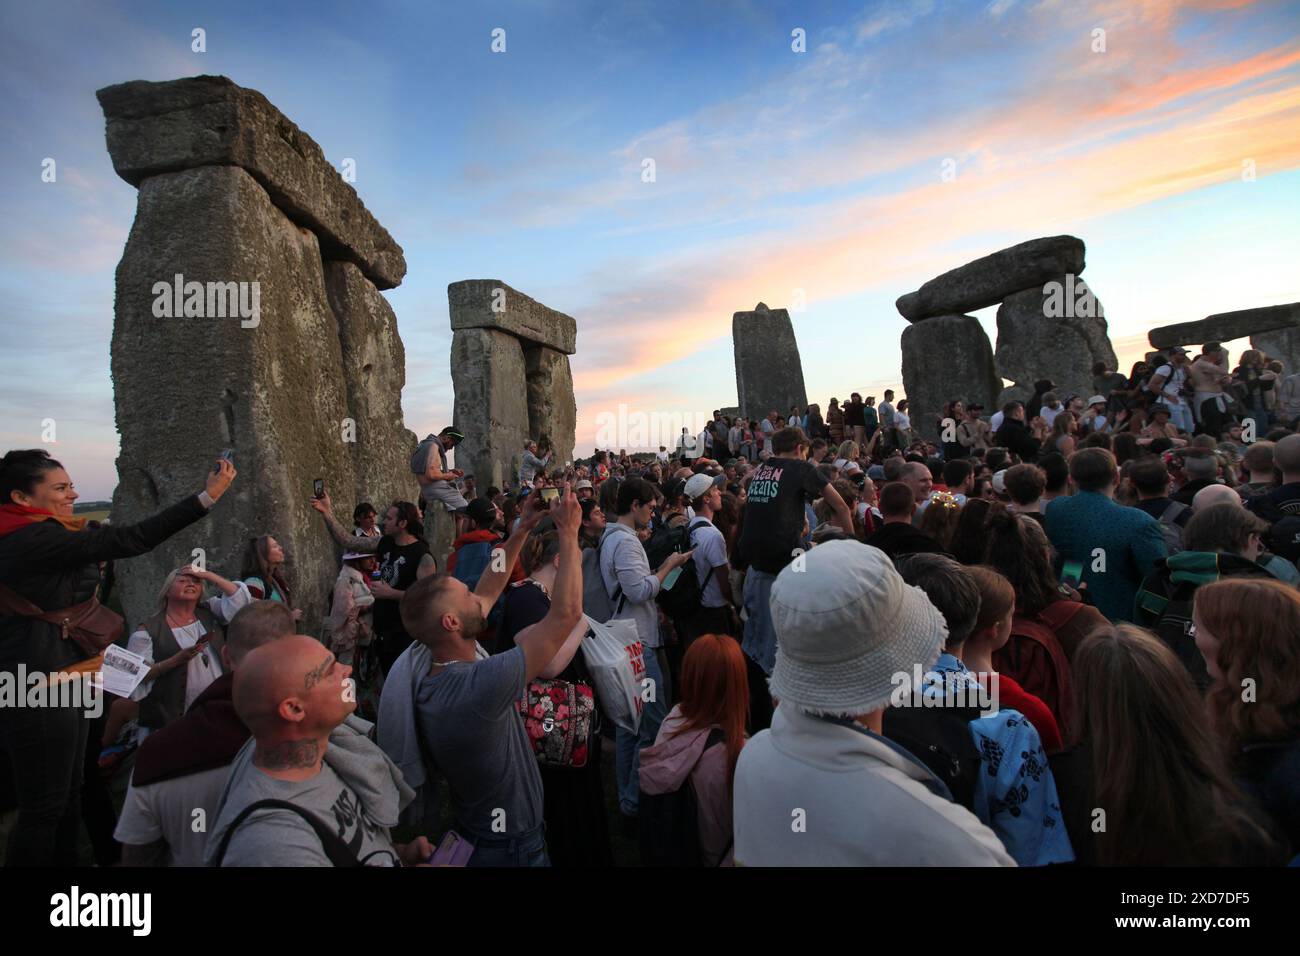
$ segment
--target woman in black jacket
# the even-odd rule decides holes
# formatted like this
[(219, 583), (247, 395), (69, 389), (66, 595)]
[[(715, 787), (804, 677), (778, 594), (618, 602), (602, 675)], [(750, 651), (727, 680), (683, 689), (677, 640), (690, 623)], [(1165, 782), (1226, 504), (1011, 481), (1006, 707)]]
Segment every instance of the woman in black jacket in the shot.
[[(73, 518), (73, 505), (78, 496), (66, 471), (43, 450), (12, 450), (0, 462), (0, 585), (46, 612), (62, 610), (90, 600), (99, 585), (99, 561), (142, 555), (185, 527), (202, 518), (235, 478), (235, 468), (225, 459), (207, 476), (206, 489), (133, 526), (85, 529), (84, 520)], [(12, 764), (19, 814), (7, 844), (6, 865), (75, 865), (82, 769), (88, 724), (81, 707), (16, 707), (0, 707), (0, 743)], [(49, 675), (77, 664), (88, 656), (75, 641), (63, 639), (58, 626), (30, 617), (0, 614), (0, 673), (24, 691), (27, 685), (18, 679), (19, 671)]]

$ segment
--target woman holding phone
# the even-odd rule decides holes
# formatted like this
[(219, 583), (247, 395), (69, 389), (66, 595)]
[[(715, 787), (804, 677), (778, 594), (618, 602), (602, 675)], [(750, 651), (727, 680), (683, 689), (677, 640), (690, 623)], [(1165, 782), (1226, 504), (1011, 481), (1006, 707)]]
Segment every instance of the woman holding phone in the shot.
[[(9, 451), (0, 462), (0, 589), (49, 613), (73, 608), (94, 598), (99, 582), (99, 561), (143, 555), (176, 533), (204, 517), (233, 481), (237, 472), (229, 460), (221, 461), (208, 473), (204, 489), (133, 525), (113, 525), (90, 529), (72, 511), (78, 495), (67, 471), (43, 449)], [(17, 792), (18, 812), (7, 846), (6, 866), (76, 865), (82, 776), (88, 724), (83, 707), (0, 707), (0, 746), (8, 755)], [(15, 610), (8, 602), (0, 611), (0, 672), (11, 676), (19, 672), (51, 674), (72, 667), (88, 656), (75, 640), (63, 640), (59, 626)]]
[[(128, 638), (127, 649), (145, 658), (150, 670), (130, 698), (140, 703), (139, 724), (144, 734), (159, 729), (182, 715), (199, 695), (223, 672), (221, 651), (224, 641), (223, 628), (239, 610), (254, 600), (245, 584), (232, 582), (210, 571), (187, 566), (169, 573), (158, 594), (157, 610)], [(210, 582), (222, 594), (206, 599), (204, 586)]]

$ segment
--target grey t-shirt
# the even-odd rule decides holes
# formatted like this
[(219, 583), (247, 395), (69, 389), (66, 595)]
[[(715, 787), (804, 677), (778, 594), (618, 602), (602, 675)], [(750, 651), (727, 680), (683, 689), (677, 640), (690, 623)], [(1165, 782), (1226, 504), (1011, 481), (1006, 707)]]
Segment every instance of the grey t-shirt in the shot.
[(437, 770), (448, 782), (459, 826), (471, 837), (496, 839), (518, 836), (542, 823), (543, 793), (537, 762), (516, 704), (525, 694), (525, 655), (521, 647), (472, 663), (452, 663), (422, 680), (416, 697), (421, 736)]
[(722, 533), (707, 519), (697, 517), (691, 523), (694, 529), (691, 533), (690, 539), (697, 578), (702, 586), (701, 607), (718, 608), (726, 605), (714, 568), (728, 564), (725, 539)]
[[(270, 776), (254, 766), (247, 767), (237, 787), (228, 794), (225, 805), (246, 806), (262, 799), (278, 799), (290, 802), (312, 814), (320, 821), (333, 828), (365, 866), (396, 866), (400, 863), (386, 827), (377, 824), (365, 813), (357, 794), (325, 763), (316, 777), (307, 781), (285, 781)], [(254, 812), (237, 828), (229, 843), (222, 865), (230, 867), (249, 866), (331, 866), (330, 862), (314, 829), (296, 813), (280, 809), (267, 809)]]

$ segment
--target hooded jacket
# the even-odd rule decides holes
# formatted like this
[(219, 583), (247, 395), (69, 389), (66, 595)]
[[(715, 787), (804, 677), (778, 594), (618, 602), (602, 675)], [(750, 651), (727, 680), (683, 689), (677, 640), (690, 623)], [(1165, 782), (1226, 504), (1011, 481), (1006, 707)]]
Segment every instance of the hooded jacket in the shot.
[(679, 707), (675, 705), (660, 727), (654, 745), (640, 752), (640, 790), (650, 795), (670, 793), (678, 790), (689, 781), (695, 792), (702, 863), (707, 866), (732, 864), (732, 799), (729, 785), (727, 751), (724, 743), (705, 748), (711, 730), (707, 728), (676, 733), (685, 723)]
[(816, 718), (783, 701), (778, 705), (770, 729), (760, 732), (743, 748), (736, 768), (734, 805), (735, 865), (743, 866), (1016, 866), (995, 834), (966, 809), (931, 790), (932, 773), (916, 759), (881, 736)]

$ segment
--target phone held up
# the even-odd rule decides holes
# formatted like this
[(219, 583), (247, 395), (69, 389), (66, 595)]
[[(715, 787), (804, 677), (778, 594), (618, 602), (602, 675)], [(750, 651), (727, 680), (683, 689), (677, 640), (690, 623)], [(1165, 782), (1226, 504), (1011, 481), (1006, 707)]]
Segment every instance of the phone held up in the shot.
[[(228, 448), (221, 453), (220, 460), (229, 461), (233, 462), (234, 448)], [(218, 474), (220, 471), (220, 466), (218, 464), (213, 466), (213, 474)]]
[(317, 499), (323, 498), (325, 493), (324, 479), (318, 478), (314, 480), (313, 487), (313, 497)]
[(1081, 561), (1065, 561), (1062, 567), (1061, 583), (1077, 590), (1081, 581), (1083, 567)]

